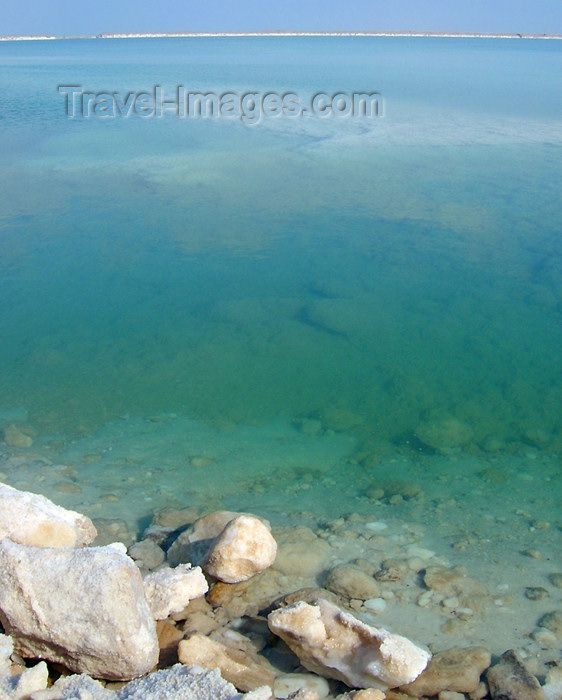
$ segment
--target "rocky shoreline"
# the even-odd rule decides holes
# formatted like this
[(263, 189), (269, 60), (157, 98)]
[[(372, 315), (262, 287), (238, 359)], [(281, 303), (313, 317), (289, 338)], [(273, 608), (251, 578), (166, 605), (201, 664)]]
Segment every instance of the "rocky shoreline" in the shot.
[[(0, 637), (0, 697), (9, 700), (68, 700), (72, 698), (210, 700), (267, 700), (271, 698), (385, 700), (432, 697), (441, 700), (561, 700), (562, 670), (557, 660), (562, 636), (562, 611), (552, 610), (543, 616), (533, 634), (535, 641), (553, 652), (541, 667), (523, 650), (508, 649), (501, 655), (466, 641), (427, 649), (422, 638), (415, 641), (380, 626), (376, 619), (388, 605), (398, 606), (409, 597), (415, 579), (423, 581), (415, 607), (422, 615), (434, 605), (450, 613), (446, 625), (453, 636), (501, 608), (478, 581), (415, 544), (401, 541), (396, 556), (373, 561), (371, 548), (382, 545), (384, 525), (373, 521), (353, 536), (353, 520), (348, 525), (349, 558), (333, 556), (343, 541), (332, 534), (323, 537), (306, 527), (271, 529), (267, 520), (248, 514), (219, 510), (199, 518), (191, 509), (158, 512), (140, 541), (127, 548), (120, 542), (95, 546), (106, 537), (87, 516), (58, 507), (44, 497), (1, 484), (0, 489), (0, 619), (5, 635)], [(365, 556), (352, 558), (354, 539)], [(562, 583), (553, 575), (553, 586)]]

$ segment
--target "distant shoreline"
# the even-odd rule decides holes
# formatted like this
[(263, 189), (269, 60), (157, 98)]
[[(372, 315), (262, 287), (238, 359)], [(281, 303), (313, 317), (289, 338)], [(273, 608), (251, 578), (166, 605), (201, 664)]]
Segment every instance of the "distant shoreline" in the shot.
[(9, 35), (0, 37), (0, 41), (28, 41), (51, 40), (101, 39), (172, 38), (217, 37), (349, 37), (403, 37), (470, 38), (507, 39), (539, 39), (562, 40), (562, 34), (505, 33), (437, 32), (398, 31), (394, 32), (375, 31), (309, 32), (285, 31), (265, 31), (263, 32), (180, 32), (158, 33), (103, 33), (96, 35), (57, 36), (53, 35)]

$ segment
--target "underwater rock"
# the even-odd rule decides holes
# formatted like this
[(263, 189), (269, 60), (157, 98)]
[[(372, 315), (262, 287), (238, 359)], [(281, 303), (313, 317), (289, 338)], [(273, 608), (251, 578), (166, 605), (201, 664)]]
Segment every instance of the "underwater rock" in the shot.
[(6, 537), (17, 543), (40, 547), (82, 547), (92, 542), (97, 534), (96, 529), (90, 519), (76, 512), (59, 507), (43, 496), (28, 492), (19, 491), (7, 485), (0, 483), (0, 538)]
[(165, 559), (165, 554), (162, 548), (152, 539), (144, 539), (129, 548), (128, 555), (136, 562), (139, 567), (149, 570), (155, 569), (163, 563)]
[(554, 633), (559, 639), (562, 639), (562, 610), (558, 610), (545, 614), (539, 621), (539, 626), (547, 629)]
[(123, 543), (126, 547), (130, 547), (134, 543), (134, 539), (126, 522), (121, 519), (116, 519), (96, 518), (94, 521), (98, 534), (95, 540), (95, 545), (98, 547), (105, 546), (117, 542)]
[(409, 500), (418, 497), (423, 493), (420, 485), (416, 483), (399, 480), (389, 480), (380, 482), (378, 486), (383, 489), (385, 498), (390, 499), (396, 496), (400, 496), (405, 500)]
[(281, 637), (298, 657), (305, 668), (319, 675), (340, 680), (352, 687), (373, 687), (383, 690), (412, 682), (425, 668), (431, 655), (404, 637), (369, 626), (325, 600), (320, 600), (317, 605), (309, 605), (303, 602), (271, 612), (267, 621), (272, 632)]
[(200, 516), (199, 510), (194, 507), (187, 507), (189, 508), (177, 509), (166, 508), (158, 511), (154, 514), (151, 526), (163, 527), (176, 529), (188, 525), (193, 524)]
[(367, 600), (373, 598), (377, 598), (380, 593), (379, 587), (374, 579), (357, 566), (349, 565), (340, 565), (331, 570), (326, 581), (326, 588), (331, 591), (344, 597), (351, 599)]
[(14, 425), (12, 424), (4, 430), (4, 440), (7, 446), (11, 447), (26, 448), (32, 446), (33, 442), (32, 438), (21, 431)]
[(349, 410), (344, 408), (329, 407), (322, 412), (322, 424), (325, 429), (333, 430), (335, 432), (346, 432), (362, 425), (364, 421), (363, 417)]
[(175, 568), (163, 568), (146, 576), (143, 580), (146, 599), (155, 620), (162, 620), (185, 609), (191, 600), (204, 596), (208, 589), (208, 584), (199, 566), (192, 569), (190, 565), (180, 565)]
[(256, 574), (268, 568), (274, 563), (277, 551), (277, 544), (271, 533), (269, 524), (256, 517), (245, 515), (239, 515), (228, 523), (223, 531), (215, 541), (203, 565), (206, 573), (221, 581), (228, 583), (237, 583), (247, 580)]
[(469, 608), (475, 613), (481, 612), (486, 599), (486, 590), (482, 584), (477, 580), (467, 576), (465, 570), (461, 566), (449, 569), (439, 566), (430, 566), (426, 568), (424, 576), (424, 582), (428, 589), (436, 592), (449, 599), (458, 599), (458, 604), (454, 607)]
[(273, 568), (284, 574), (292, 576), (313, 577), (323, 571), (332, 552), (330, 545), (318, 537), (310, 528), (302, 526), (291, 528), (275, 528), (274, 533), (278, 548), (277, 555)]
[(311, 418), (299, 418), (292, 422), (299, 430), (302, 434), (310, 436), (320, 436), (323, 432), (322, 422), (320, 420)]
[(410, 570), (407, 562), (399, 559), (386, 559), (381, 562), (380, 569), (374, 574), (375, 580), (383, 582), (392, 582), (401, 580), (406, 575), (410, 572)]
[(488, 671), (487, 680), (491, 696), (495, 700), (545, 700), (544, 692), (535, 676), (528, 670), (519, 655), (514, 650), (508, 650), (501, 656), (499, 662)]
[(437, 695), (442, 691), (453, 691), (461, 693), (472, 693), (478, 688), (482, 673), (490, 666), (491, 658), (490, 652), (483, 647), (469, 648), (454, 648), (435, 654), (429, 662), (427, 667), (417, 679), (411, 683), (400, 687), (401, 691), (414, 698)]
[(422, 423), (417, 427), (415, 433), (419, 440), (429, 447), (438, 451), (446, 453), (450, 450), (468, 445), (471, 441), (473, 436), (472, 430), (469, 426), (453, 417), (448, 417), (438, 420), (434, 420)]
[(57, 662), (78, 673), (84, 672), (100, 678), (126, 680), (148, 673), (156, 664), (158, 659), (158, 642), (151, 613), (145, 598), (143, 585), (138, 566), (116, 547), (65, 549), (30, 547), (3, 540), (0, 544), (0, 622), (13, 639), (16, 651), (24, 657), (41, 658)]
[(188, 665), (195, 665), (210, 669), (218, 669), (224, 679), (231, 683), (239, 690), (246, 692), (265, 685), (272, 686), (276, 675), (273, 668), (265, 658), (258, 655), (249, 641), (241, 635), (233, 631), (219, 630), (219, 638), (196, 634), (187, 639), (181, 641), (178, 648), (178, 656), (181, 663)]
[(340, 597), (327, 589), (310, 587), (308, 588), (302, 588), (285, 595), (275, 601), (275, 608), (287, 607), (298, 602), (304, 602), (315, 606), (321, 599), (327, 600), (335, 605), (339, 605), (343, 604)]

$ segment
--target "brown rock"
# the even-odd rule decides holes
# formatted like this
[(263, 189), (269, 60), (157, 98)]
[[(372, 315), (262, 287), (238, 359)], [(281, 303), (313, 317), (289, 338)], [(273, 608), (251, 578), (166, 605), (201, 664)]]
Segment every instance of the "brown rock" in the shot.
[(230, 630), (219, 634), (217, 639), (196, 634), (189, 638), (181, 641), (178, 648), (178, 655), (181, 663), (189, 665), (197, 665), (210, 669), (219, 669), (222, 677), (233, 684), (240, 691), (247, 692), (265, 685), (272, 686), (276, 675), (274, 669), (264, 657), (260, 657), (255, 651), (250, 642), (240, 635)]
[(160, 651), (158, 668), (166, 668), (178, 663), (178, 645), (184, 635), (183, 631), (176, 626), (171, 620), (167, 619), (156, 622), (156, 630)]
[(24, 448), (29, 447), (33, 444), (32, 438), (21, 431), (14, 425), (11, 425), (4, 430), (4, 440), (7, 446), (12, 447)]
[(222, 620), (238, 618), (246, 615), (255, 617), (259, 611), (268, 609), (288, 590), (302, 588), (303, 583), (299, 578), (289, 582), (285, 576), (271, 567), (271, 568), (253, 577), (249, 581), (238, 584), (216, 584), (207, 596), (207, 600), (215, 609), (215, 615)]
[(413, 683), (400, 687), (400, 690), (411, 696), (416, 698), (423, 695), (430, 696), (438, 695), (443, 690), (465, 693), (469, 693), (474, 691), (478, 688), (481, 674), (489, 667), (491, 660), (490, 652), (483, 647), (465, 648), (454, 647), (454, 648), (436, 654), (429, 662), (427, 667)]
[(490, 669), (487, 675), (487, 680), (491, 696), (495, 700), (545, 700), (544, 692), (535, 676), (526, 668), (522, 660), (515, 651), (509, 650), (502, 655), (498, 663)]
[(366, 574), (361, 568), (351, 565), (340, 565), (331, 570), (326, 581), (326, 588), (333, 592), (349, 599), (354, 599), (365, 600), (378, 597), (380, 593), (379, 588), (374, 579)]
[(539, 625), (549, 630), (554, 633), (557, 637), (562, 639), (562, 610), (546, 613), (539, 621)]
[(119, 519), (112, 519), (98, 518), (93, 521), (97, 531), (97, 536), (94, 542), (95, 546), (104, 546), (118, 542), (122, 542), (126, 547), (130, 547), (134, 541), (132, 534), (130, 532), (126, 521)]
[(302, 588), (282, 597), (275, 601), (275, 608), (279, 608), (286, 607), (298, 602), (304, 602), (314, 606), (321, 599), (327, 600), (338, 606), (341, 602), (339, 597), (329, 590), (322, 588), (310, 588)]
[(273, 533), (278, 545), (277, 557), (273, 568), (287, 575), (314, 578), (324, 569), (331, 553), (331, 548), (329, 544), (315, 535), (311, 529), (303, 526), (293, 528), (276, 528)]
[(152, 525), (164, 527), (171, 527), (175, 529), (194, 523), (199, 517), (199, 511), (194, 507), (188, 507), (190, 508), (178, 509), (164, 509), (157, 512), (153, 518)]
[(128, 555), (137, 562), (137, 565), (149, 570), (155, 569), (163, 563), (165, 559), (165, 555), (163, 549), (151, 539), (145, 539), (129, 547)]
[(384, 582), (401, 580), (409, 571), (408, 565), (405, 561), (396, 559), (387, 559), (382, 562), (379, 570), (374, 575), (377, 581), (381, 581)]

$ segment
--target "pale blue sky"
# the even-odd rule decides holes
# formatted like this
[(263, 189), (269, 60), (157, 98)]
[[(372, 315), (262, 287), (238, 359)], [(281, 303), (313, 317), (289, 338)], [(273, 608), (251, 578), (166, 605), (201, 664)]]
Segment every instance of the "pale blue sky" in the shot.
[(140, 0), (0, 0), (0, 35), (21, 34), (96, 34), (102, 32), (240, 31), (283, 29), (294, 30), (395, 30), (494, 32), (562, 33), (562, 0), (276, 0)]

